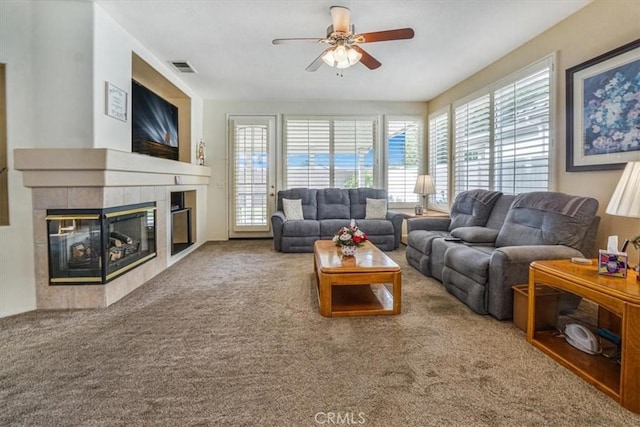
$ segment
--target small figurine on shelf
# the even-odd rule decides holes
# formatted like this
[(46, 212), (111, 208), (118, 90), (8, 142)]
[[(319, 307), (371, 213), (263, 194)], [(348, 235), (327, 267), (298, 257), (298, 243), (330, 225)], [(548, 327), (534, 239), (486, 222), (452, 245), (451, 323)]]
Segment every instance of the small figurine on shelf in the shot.
[(636, 279), (639, 283), (640, 281), (640, 235), (639, 235), (632, 238), (631, 242), (636, 250), (638, 251), (638, 263), (635, 268), (636, 275)]
[(204, 166), (205, 164), (205, 142), (201, 139), (199, 142), (197, 150), (197, 157), (198, 165), (200, 165)]

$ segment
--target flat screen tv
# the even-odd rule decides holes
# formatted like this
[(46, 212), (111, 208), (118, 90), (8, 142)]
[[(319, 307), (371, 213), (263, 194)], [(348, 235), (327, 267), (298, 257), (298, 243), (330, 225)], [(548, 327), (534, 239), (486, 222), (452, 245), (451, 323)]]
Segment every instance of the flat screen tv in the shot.
[(132, 114), (132, 152), (150, 155), (156, 157), (178, 160), (178, 108), (138, 82), (132, 79)]

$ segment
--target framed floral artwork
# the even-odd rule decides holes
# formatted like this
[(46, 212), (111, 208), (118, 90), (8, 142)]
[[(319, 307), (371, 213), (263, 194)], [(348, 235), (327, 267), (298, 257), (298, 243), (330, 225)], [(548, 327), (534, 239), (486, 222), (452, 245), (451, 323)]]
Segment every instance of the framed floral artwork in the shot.
[(616, 169), (621, 169), (628, 161), (640, 161), (640, 39), (632, 42), (566, 70), (566, 113), (567, 149), (566, 170), (571, 172)]

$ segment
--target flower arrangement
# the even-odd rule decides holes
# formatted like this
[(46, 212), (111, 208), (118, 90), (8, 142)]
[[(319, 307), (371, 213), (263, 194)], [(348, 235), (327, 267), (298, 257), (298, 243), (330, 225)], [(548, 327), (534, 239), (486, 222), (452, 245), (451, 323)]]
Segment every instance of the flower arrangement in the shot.
[(595, 77), (590, 79), (594, 84), (589, 86), (589, 90), (586, 94), (584, 113), (585, 117), (585, 155), (636, 151), (640, 149), (640, 129), (637, 124), (640, 117), (640, 72), (633, 76), (633, 72), (630, 68), (629, 76), (617, 71), (613, 76)]
[(332, 240), (337, 246), (359, 246), (363, 243), (368, 239), (367, 235), (358, 228), (357, 225), (353, 225), (349, 226), (345, 226), (340, 228), (337, 233)]

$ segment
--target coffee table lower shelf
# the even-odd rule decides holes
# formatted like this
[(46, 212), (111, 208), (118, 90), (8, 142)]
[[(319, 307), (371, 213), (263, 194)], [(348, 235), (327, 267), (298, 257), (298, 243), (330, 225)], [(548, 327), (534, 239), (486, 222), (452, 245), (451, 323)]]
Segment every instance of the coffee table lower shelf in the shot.
[(353, 316), (379, 314), (394, 314), (393, 309), (393, 296), (384, 284), (373, 284), (369, 285), (341, 285), (332, 287), (332, 303), (331, 312), (332, 316)]

